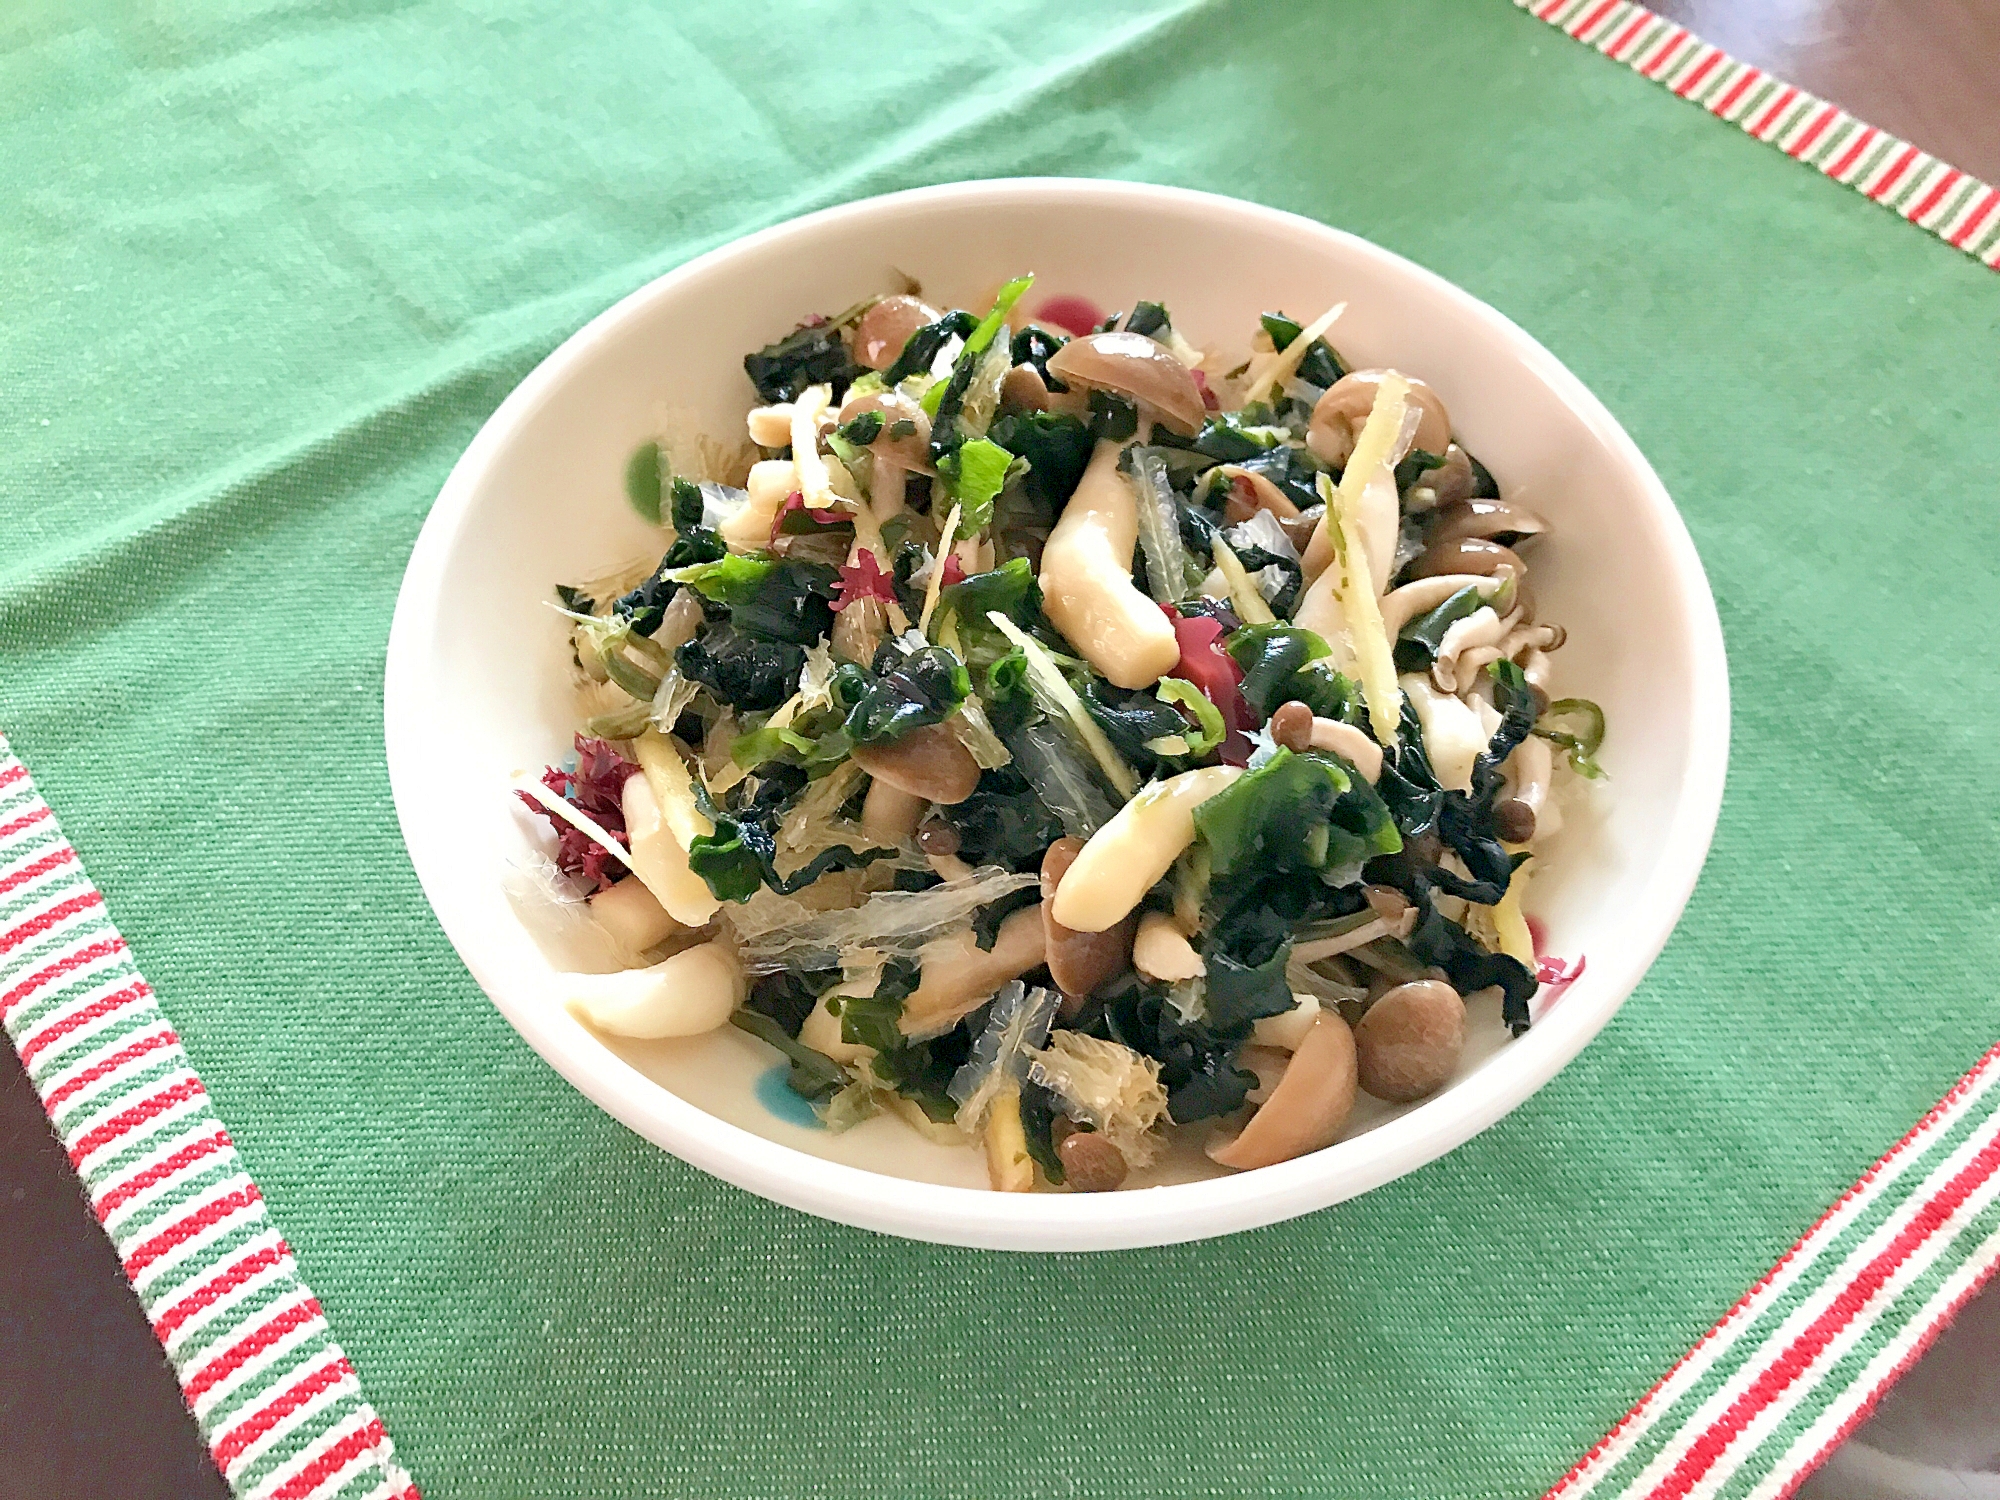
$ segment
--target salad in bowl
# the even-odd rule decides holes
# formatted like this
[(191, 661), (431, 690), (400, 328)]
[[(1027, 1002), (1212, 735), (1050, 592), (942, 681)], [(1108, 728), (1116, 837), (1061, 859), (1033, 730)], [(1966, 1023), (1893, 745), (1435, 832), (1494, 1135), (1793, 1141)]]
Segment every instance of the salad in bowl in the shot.
[(624, 967), (559, 976), (562, 1000), (585, 1025), (615, 1038), (684, 1038), (732, 1025), (766, 1045), (798, 1107), (830, 1131), (888, 1114), (935, 1141), (982, 1153), (993, 1189), (1099, 1191), (1140, 1184), (1170, 1142), (1193, 1140), (1219, 1169), (1254, 1170), (1330, 1146), (1349, 1128), (1359, 1096), (1407, 1104), (1452, 1081), (1475, 1025), (1521, 1033), (1577, 968), (1541, 953), (1522, 894), (1540, 851), (1597, 768), (1604, 714), (1554, 683), (1564, 629), (1538, 612), (1529, 573), (1550, 528), (1458, 441), (1443, 400), (1414, 370), (1350, 368), (1338, 350), (1339, 306), (1304, 321), (1274, 310), (1249, 330), (1182, 330), (1157, 302), (1115, 311), (1036, 291), (1023, 275), (974, 308), (934, 308), (915, 286), (803, 324), (744, 358), (744, 434), (702, 434), (700, 465), (678, 473), (655, 446), (634, 457), (632, 498), (665, 532), (664, 552), (595, 578), (550, 580), (575, 679), (575, 753), (516, 790), (547, 826), (548, 857), (523, 899), (585, 912)]

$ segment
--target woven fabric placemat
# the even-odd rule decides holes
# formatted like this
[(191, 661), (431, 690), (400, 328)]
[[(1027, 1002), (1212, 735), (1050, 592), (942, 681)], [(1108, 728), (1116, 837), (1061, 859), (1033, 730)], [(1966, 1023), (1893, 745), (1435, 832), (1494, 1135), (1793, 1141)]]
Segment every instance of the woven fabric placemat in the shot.
[[(343, 1362), (350, 1359), (431, 1494), (1484, 1495), (1543, 1491), (1635, 1406), (1570, 1489), (1774, 1494), (1879, 1381), (1974, 1282), (1991, 1230), (1984, 1053), (1997, 1034), (1991, 589), (2000, 299), (1986, 269), (1503, 5), (1403, 4), (791, 9), (194, 7), (98, 21), (56, 8), (17, 10), (0, 60), (9, 441), (0, 451), (0, 712), (162, 997), (177, 1040), (122, 1059), (59, 1101), (59, 1127), (140, 1072), (230, 1123), (186, 1216), (236, 1193), (201, 1233), (282, 1224), (273, 1286), (311, 1282), (313, 1312), (230, 1367), (270, 1371), (312, 1337), (335, 1372), (261, 1431), (308, 1434), (289, 1462), (245, 1480), (258, 1437), (223, 1456), (244, 1493), (390, 1493), (405, 1482)], [(393, 590), (430, 496), (478, 423), (543, 352), (622, 291), (743, 230), (866, 192), (960, 177), (1058, 171), (1155, 179), (1254, 197), (1353, 229), (1443, 272), (1530, 328), (1604, 397), (1660, 469), (1704, 554), (1729, 638), (1738, 721), (1732, 781), (1710, 866), (1677, 939), (1611, 1028), (1536, 1099), (1447, 1159), (1331, 1212), (1219, 1242), (1096, 1257), (1005, 1257), (888, 1241), (797, 1216), (717, 1184), (623, 1132), (568, 1089), (498, 1019), (438, 934), (400, 851), (381, 763), (379, 676)], [(1738, 1298), (1942, 1096), (1946, 1105), (1747, 1301)], [(52, 866), (12, 888), (18, 925), (39, 923)], [(207, 1432), (217, 1445), (295, 1389), (285, 1386)], [(81, 906), (13, 946), (64, 942)], [(72, 1083), (46, 1043), (37, 1084)]]

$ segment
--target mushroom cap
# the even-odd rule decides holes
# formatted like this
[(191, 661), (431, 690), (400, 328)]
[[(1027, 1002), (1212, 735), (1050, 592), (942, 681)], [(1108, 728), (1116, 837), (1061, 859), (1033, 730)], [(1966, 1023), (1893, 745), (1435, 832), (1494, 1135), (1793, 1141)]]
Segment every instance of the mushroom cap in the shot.
[(1439, 455), (1444, 459), (1443, 465), (1420, 475), (1412, 487), (1413, 491), (1428, 491), (1431, 497), (1430, 504), (1434, 507), (1448, 504), (1468, 497), (1473, 489), (1474, 477), (1469, 456), (1459, 444), (1453, 443)]
[[(1382, 368), (1348, 372), (1315, 402), (1309, 425), (1308, 445), (1315, 454), (1331, 464), (1344, 464), (1359, 430), (1369, 416), (1384, 376), (1390, 372)], [(1400, 442), (1392, 460), (1400, 461), (1412, 446), (1443, 456), (1450, 445), (1450, 418), (1441, 397), (1426, 382), (1406, 375), (1408, 407), (1421, 413), (1413, 432), (1405, 426), (1406, 445)]]
[(1067, 1019), (1093, 991), (1129, 969), (1139, 917), (1136, 911), (1118, 923), (1100, 931), (1078, 932), (1057, 922), (1053, 914), (1054, 897), (1066, 872), (1085, 846), (1078, 840), (1066, 836), (1052, 844), (1045, 854), (1041, 870), (1042, 907), (1045, 941), (1045, 961), (1057, 989), (1064, 997), (1062, 1012)]
[(1468, 586), (1489, 586), (1489, 575), (1441, 573), (1421, 576), (1392, 590), (1381, 602), (1383, 627), (1393, 641), (1409, 621), (1441, 604), (1453, 594)]
[(1525, 566), (1518, 554), (1504, 544), (1477, 537), (1463, 536), (1433, 542), (1411, 567), (1409, 576), (1416, 578), (1450, 574), (1494, 576), (1508, 570), (1518, 580), (1525, 572)]
[(1064, 383), (1112, 391), (1130, 397), (1185, 434), (1198, 432), (1206, 410), (1192, 373), (1171, 351), (1147, 335), (1115, 331), (1090, 334), (1070, 341), (1048, 359), (1048, 371)]
[(1548, 523), (1534, 512), (1499, 499), (1468, 498), (1441, 509), (1430, 533), (1431, 545), (1468, 538), (1488, 540), (1511, 546), (1523, 538), (1539, 534), (1548, 530)]
[(1432, 979), (1396, 985), (1377, 999), (1355, 1028), (1359, 1082), (1373, 1096), (1394, 1102), (1409, 1102), (1435, 1092), (1455, 1073), (1463, 1051), (1466, 1018), (1464, 1002), (1450, 983)]
[(1009, 370), (1002, 383), (1000, 409), (1004, 412), (1048, 410), (1051, 392), (1035, 367), (1030, 364), (1019, 364)]
[(854, 358), (868, 369), (882, 370), (894, 363), (911, 335), (919, 328), (940, 318), (940, 312), (915, 296), (897, 294), (881, 298), (865, 311), (856, 325), (853, 337)]
[[(932, 422), (920, 405), (899, 391), (885, 391), (855, 397), (847, 402), (840, 411), (840, 421), (844, 423), (871, 412), (881, 413), (884, 427), (868, 448), (871, 453), (891, 459), (904, 468), (931, 473), (929, 449)], [(911, 430), (903, 436), (895, 436), (892, 431), (903, 422), (911, 423)]]
[(950, 729), (940, 723), (918, 727), (887, 743), (857, 746), (852, 753), (853, 760), (872, 777), (887, 782), (914, 797), (947, 806), (965, 801), (976, 787), (981, 772), (974, 758)]

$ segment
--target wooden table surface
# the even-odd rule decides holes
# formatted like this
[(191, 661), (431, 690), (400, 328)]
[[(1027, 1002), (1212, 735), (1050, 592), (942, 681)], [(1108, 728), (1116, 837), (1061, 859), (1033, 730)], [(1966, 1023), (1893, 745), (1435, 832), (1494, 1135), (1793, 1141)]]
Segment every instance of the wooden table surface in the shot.
[[(201, 1500), (228, 1495), (181, 1401), (174, 1378), (11, 1049), (0, 1046), (0, 1500)], [(2000, 182), (2000, 0), (1665, 0), (1654, 8), (1718, 45), (1991, 182)], [(2000, 1293), (1990, 1292), (1930, 1356), (1939, 1369), (1952, 1360), (2000, 1370)], [(1929, 1376), (1928, 1366), (1886, 1403), (1881, 1421), (1922, 1430), (1925, 1402), (1943, 1408), (1968, 1399), (1963, 1381)], [(1845, 1500), (1834, 1475), (1812, 1480), (1804, 1496)], [(2000, 1433), (2000, 1406), (1990, 1412), (1992, 1432)]]

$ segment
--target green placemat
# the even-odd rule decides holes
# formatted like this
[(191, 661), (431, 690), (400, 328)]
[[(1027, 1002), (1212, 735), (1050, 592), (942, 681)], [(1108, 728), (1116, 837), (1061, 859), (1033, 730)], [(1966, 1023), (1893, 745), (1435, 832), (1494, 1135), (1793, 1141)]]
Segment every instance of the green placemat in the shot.
[[(2000, 291), (1988, 271), (1500, 3), (1395, 6), (510, 8), (211, 6), (113, 16), (33, 5), (0, 19), (6, 445), (0, 448), (0, 717), (82, 848), (334, 1326), (431, 1495), (1502, 1495), (1546, 1488), (1999, 1033), (1992, 670)], [(811, 206), (919, 182), (1038, 171), (1138, 177), (1245, 195), (1353, 229), (1441, 271), (1532, 329), (1618, 412), (1678, 498), (1711, 574), (1731, 648), (1738, 726), (1731, 788), (1708, 872), (1675, 942), (1612, 1028), (1535, 1100), (1444, 1161), (1334, 1211), (1215, 1243), (1099, 1257), (1007, 1257), (893, 1242), (771, 1208), (657, 1153), (584, 1103), (522, 1045), (474, 988), (430, 919), (399, 846), (381, 763), (379, 678), (394, 586), (429, 499), (478, 423), (543, 352), (614, 297), (701, 249)]]

